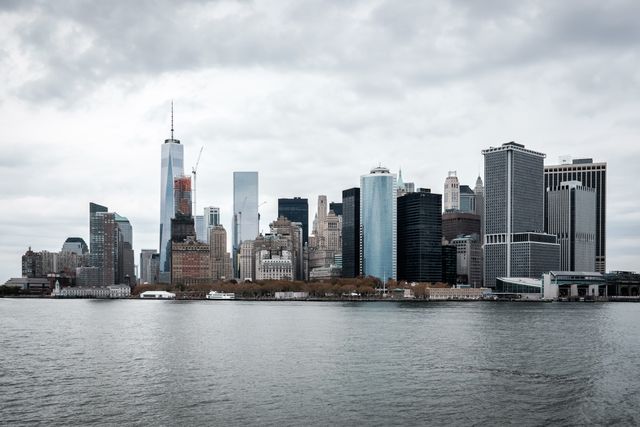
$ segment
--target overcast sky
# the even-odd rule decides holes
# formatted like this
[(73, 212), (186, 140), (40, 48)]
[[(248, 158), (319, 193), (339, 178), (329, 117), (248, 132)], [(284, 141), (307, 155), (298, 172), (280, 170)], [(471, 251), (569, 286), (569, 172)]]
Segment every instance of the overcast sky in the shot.
[(589, 157), (608, 163), (607, 270), (640, 270), (640, 204), (637, 187), (640, 180), (640, 24), (640, 1), (441, 1), (261, 1), (257, 2), (61, 1), (0, 1), (0, 124), (0, 283), (21, 273), (20, 257), (27, 249), (59, 251), (67, 236), (88, 237), (88, 207), (90, 200), (107, 206), (132, 221), (135, 250), (158, 247), (161, 144), (169, 136), (171, 99), (175, 101), (175, 130), (185, 149), (185, 172), (194, 166), (199, 149), (204, 146), (198, 172), (198, 210), (206, 205), (221, 206), (223, 225), (230, 230), (233, 170), (258, 170), (263, 231), (277, 215), (277, 197), (309, 197), (312, 221), (318, 194), (327, 194), (329, 201), (341, 201), (341, 190), (359, 185), (359, 176), (380, 163), (395, 172), (401, 167), (404, 179), (441, 193), (448, 170), (457, 170), (461, 183), (473, 186), (484, 162), (480, 150), (513, 140), (547, 154), (546, 164), (558, 164), (558, 156)]

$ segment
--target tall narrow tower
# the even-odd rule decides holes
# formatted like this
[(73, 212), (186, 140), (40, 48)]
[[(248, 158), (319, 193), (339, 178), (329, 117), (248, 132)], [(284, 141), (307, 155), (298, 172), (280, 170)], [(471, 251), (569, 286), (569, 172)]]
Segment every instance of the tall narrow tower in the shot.
[(369, 174), (361, 176), (360, 208), (360, 274), (367, 276), (373, 276), (385, 281), (389, 279), (397, 279), (396, 269), (397, 247), (397, 205), (396, 201), (397, 187), (397, 179), (395, 174), (391, 174), (387, 168), (380, 166), (372, 169)]
[(171, 219), (174, 218), (175, 207), (174, 190), (174, 179), (184, 175), (184, 148), (177, 139), (174, 139), (173, 112), (173, 103), (172, 101), (171, 112), (171, 139), (166, 139), (162, 147), (161, 153), (160, 218), (160, 239), (159, 243), (160, 263), (160, 281), (167, 284), (170, 280), (170, 263)]
[(238, 257), (242, 242), (255, 239), (258, 235), (259, 231), (258, 196), (259, 192), (258, 181), (258, 172), (254, 171), (233, 172), (233, 207), (232, 230), (232, 241), (234, 277), (240, 277), (239, 271), (240, 267)]

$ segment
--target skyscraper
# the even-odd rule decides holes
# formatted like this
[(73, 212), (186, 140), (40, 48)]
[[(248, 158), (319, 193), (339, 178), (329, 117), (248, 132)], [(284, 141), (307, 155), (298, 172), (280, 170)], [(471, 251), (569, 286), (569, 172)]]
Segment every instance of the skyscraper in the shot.
[(336, 215), (338, 216), (342, 216), (343, 210), (343, 206), (341, 202), (330, 202), (329, 206), (329, 210), (333, 210)]
[(443, 207), (445, 211), (450, 210), (460, 210), (460, 188), (458, 179), (455, 171), (449, 171), (444, 186), (444, 194)]
[(192, 239), (196, 236), (193, 216), (191, 213), (192, 206), (191, 197), (191, 176), (182, 176), (174, 178), (174, 196), (175, 210), (174, 217), (171, 221), (171, 246), (169, 244), (168, 253), (171, 260), (171, 248), (173, 243), (180, 243), (189, 237)]
[(596, 230), (596, 189), (582, 186), (580, 181), (562, 182), (555, 190), (547, 190), (546, 211), (545, 219), (546, 231), (557, 236), (561, 249), (560, 270), (567, 271), (593, 272), (595, 268)]
[(209, 239), (211, 263), (211, 278), (215, 280), (231, 278), (232, 273), (230, 253), (227, 250), (227, 235), (226, 231), (222, 225), (214, 225), (210, 231), (210, 239)]
[(68, 237), (65, 241), (62, 247), (61, 252), (71, 252), (79, 255), (83, 255), (89, 252), (89, 250), (83, 238), (77, 237)]
[(380, 166), (372, 169), (370, 173), (361, 176), (360, 222), (361, 226), (360, 252), (361, 256), (361, 275), (378, 277), (384, 281), (397, 278), (396, 269), (397, 245), (397, 208), (396, 199), (397, 187), (395, 174), (391, 174), (387, 168)]
[(90, 212), (90, 247), (89, 245), (90, 253), (90, 267), (100, 267), (102, 263), (103, 254), (102, 235), (98, 233), (101, 229), (101, 223), (102, 219), (97, 215), (100, 213), (104, 213), (108, 212), (108, 207), (91, 202), (89, 203)]
[(342, 276), (348, 278), (356, 278), (360, 273), (360, 253), (359, 249), (360, 231), (360, 188), (356, 187), (342, 191), (342, 205), (343, 209), (342, 222)]
[(542, 274), (559, 268), (559, 247), (555, 235), (544, 234), (544, 187), (543, 180), (545, 155), (525, 148), (525, 146), (514, 142), (508, 142), (499, 147), (493, 147), (482, 151), (485, 161), (485, 277), (484, 286), (495, 287), (496, 277), (524, 277), (539, 278)]
[(121, 239), (118, 243), (118, 264), (117, 283), (122, 283), (131, 285), (135, 283), (135, 258), (133, 246), (133, 238), (132, 227), (128, 219), (116, 213), (114, 218), (120, 232)]
[(179, 140), (174, 139), (173, 118), (173, 103), (172, 105), (171, 134), (171, 138), (166, 140), (162, 146), (161, 155), (161, 180), (160, 187), (161, 191), (160, 198), (160, 239), (159, 243), (160, 263), (160, 281), (166, 283), (170, 282), (170, 262), (171, 220), (174, 216), (175, 209), (174, 190), (174, 178), (184, 175), (184, 149)]
[(242, 242), (246, 240), (253, 240), (258, 236), (259, 232), (258, 198), (259, 193), (258, 188), (258, 172), (234, 172), (233, 177), (233, 211), (232, 244), (234, 276), (239, 278), (238, 254)]
[(157, 250), (153, 249), (142, 249), (140, 252), (140, 259), (139, 263), (140, 267), (140, 283), (156, 283), (158, 279), (157, 274), (153, 260), (154, 255), (158, 256)]
[(471, 213), (475, 213), (476, 209), (476, 197), (474, 192), (469, 186), (465, 185), (459, 185), (459, 210), (462, 212)]
[(202, 238), (198, 235), (198, 239), (208, 243), (211, 231), (215, 226), (221, 225), (220, 216), (220, 209), (217, 207), (210, 206), (204, 208), (204, 213), (203, 217), (204, 223), (204, 235)]
[(480, 231), (480, 242), (484, 242), (484, 232), (485, 228), (484, 221), (484, 204), (485, 195), (483, 183), (482, 179), (479, 175), (474, 186), (474, 192), (476, 199), (476, 209), (475, 214), (480, 216), (481, 224)]
[(303, 232), (303, 244), (307, 245), (308, 241), (309, 231), (308, 200), (309, 199), (298, 197), (292, 198), (278, 198), (278, 217), (285, 217), (293, 222), (298, 222), (302, 224)]
[(562, 182), (569, 181), (580, 181), (584, 187), (595, 189), (596, 197), (596, 206), (595, 219), (596, 227), (595, 272), (606, 273), (606, 180), (607, 162), (601, 162), (595, 163), (590, 157), (583, 159), (574, 159), (572, 163), (568, 163), (557, 165), (547, 165), (544, 169), (544, 188), (554, 190), (558, 188)]
[(421, 188), (417, 192), (409, 193), (397, 198), (397, 207), (398, 279), (403, 280), (422, 282), (440, 282), (443, 276), (442, 267), (442, 195), (434, 194), (427, 189)]

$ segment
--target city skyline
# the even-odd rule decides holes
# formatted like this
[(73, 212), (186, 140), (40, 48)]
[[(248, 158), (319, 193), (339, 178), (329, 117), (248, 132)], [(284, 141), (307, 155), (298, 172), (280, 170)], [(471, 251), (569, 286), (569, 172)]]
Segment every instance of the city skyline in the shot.
[[(563, 154), (608, 163), (607, 212), (607, 270), (640, 270), (640, 209), (632, 184), (640, 179), (637, 133), (637, 31), (634, 19), (638, 6), (631, 2), (606, 10), (595, 4), (585, 4), (579, 17), (589, 34), (570, 24), (576, 6), (569, 3), (533, 9), (528, 2), (490, 11), (495, 26), (511, 33), (507, 41), (482, 23), (483, 11), (439, 5), (366, 3), (304, 7), (282, 2), (271, 10), (261, 5), (226, 4), (205, 6), (208, 15), (192, 4), (171, 6), (182, 18), (183, 31), (173, 31), (163, 6), (113, 6), (61, 4), (54, 10), (47, 4), (23, 3), (2, 9), (6, 78), (0, 89), (3, 96), (0, 111), (5, 121), (0, 164), (0, 231), (5, 237), (0, 245), (0, 277), (19, 277), (19, 258), (30, 245), (35, 250), (58, 250), (69, 235), (89, 240), (87, 203), (96, 199), (118, 212), (125, 212), (133, 227), (136, 258), (141, 249), (158, 249), (160, 146), (170, 135), (170, 101), (175, 99), (175, 136), (184, 147), (185, 173), (194, 165), (200, 148), (204, 146), (198, 172), (198, 205), (220, 207), (223, 227), (231, 232), (232, 171), (256, 170), (260, 177), (260, 232), (277, 218), (277, 199), (296, 195), (310, 199), (309, 212), (315, 212), (317, 195), (326, 194), (328, 202), (341, 202), (341, 191), (358, 185), (359, 177), (381, 161), (396, 174), (401, 166), (405, 179), (439, 194), (448, 170), (456, 170), (461, 184), (472, 185), (479, 174), (484, 177), (481, 150), (513, 140), (548, 155), (544, 164), (556, 165)], [(210, 36), (246, 20), (250, 31), (231, 43), (232, 53)], [(279, 25), (286, 31), (301, 31), (299, 42), (269, 36)], [(107, 15), (115, 27), (104, 27), (96, 18)], [(144, 44), (151, 40), (166, 47), (162, 53)], [(444, 21), (461, 24), (451, 29), (444, 28)], [(195, 40), (193, 49), (184, 49), (188, 40)], [(138, 26), (131, 25), (131, 17), (141, 18)], [(138, 27), (140, 34), (129, 33), (128, 27)], [(352, 56), (352, 51), (379, 52)], [(357, 38), (348, 37), (357, 28)]]

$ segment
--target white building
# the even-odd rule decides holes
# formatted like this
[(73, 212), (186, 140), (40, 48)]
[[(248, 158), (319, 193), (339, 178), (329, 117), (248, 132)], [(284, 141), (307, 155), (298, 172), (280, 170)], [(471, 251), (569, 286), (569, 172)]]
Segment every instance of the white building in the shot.
[(204, 234), (202, 239), (198, 235), (198, 239), (204, 242), (208, 243), (209, 235), (212, 229), (217, 226), (221, 225), (220, 218), (220, 209), (217, 207), (210, 206), (204, 208), (203, 213), (203, 220)]
[(444, 188), (443, 201), (443, 207), (444, 211), (451, 210), (460, 210), (460, 188), (458, 179), (456, 171), (449, 171), (448, 176), (445, 180)]
[(292, 280), (294, 277), (293, 265), (290, 251), (284, 251), (279, 255), (272, 254), (267, 250), (261, 250), (256, 255), (256, 280)]

